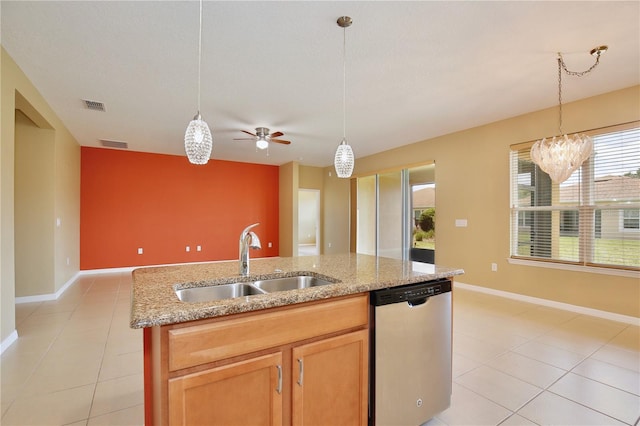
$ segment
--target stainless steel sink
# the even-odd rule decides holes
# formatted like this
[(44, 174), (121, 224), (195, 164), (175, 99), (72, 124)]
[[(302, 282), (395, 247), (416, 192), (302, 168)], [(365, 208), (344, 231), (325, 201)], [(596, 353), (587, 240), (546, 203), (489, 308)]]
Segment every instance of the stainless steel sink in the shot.
[(266, 292), (247, 283), (235, 283), (231, 284), (217, 285), (211, 286), (197, 287), (178, 289), (175, 292), (179, 299), (184, 302), (193, 303), (203, 302), (228, 299), (245, 296), (261, 294), (265, 294)]
[(310, 275), (298, 275), (300, 276), (282, 277), (246, 282), (195, 287), (181, 288), (180, 285), (176, 286), (175, 292), (180, 301), (191, 303), (205, 302), (229, 299), (240, 297), (264, 294), (319, 286), (332, 284), (339, 281), (330, 281), (331, 277), (326, 279)]
[(285, 291), (319, 286), (333, 284), (333, 282), (313, 276), (303, 275), (300, 276), (277, 278), (251, 282), (254, 286), (269, 293), (272, 292)]

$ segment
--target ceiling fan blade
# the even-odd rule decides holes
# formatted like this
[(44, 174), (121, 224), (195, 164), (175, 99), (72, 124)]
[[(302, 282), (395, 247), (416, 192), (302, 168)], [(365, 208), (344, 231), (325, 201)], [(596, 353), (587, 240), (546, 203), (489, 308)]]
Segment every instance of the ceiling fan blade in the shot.
[(285, 134), (279, 131), (277, 132), (275, 132), (269, 135), (270, 138), (276, 138), (284, 135)]
[(232, 140), (248, 140), (255, 141), (255, 138), (235, 138)]
[(273, 142), (283, 144), (287, 144), (285, 145), (291, 144), (291, 142), (286, 140), (274, 139), (270, 139), (270, 142)]
[(244, 130), (240, 130), (243, 132), (252, 136), (257, 137), (256, 134), (254, 134), (250, 132)]

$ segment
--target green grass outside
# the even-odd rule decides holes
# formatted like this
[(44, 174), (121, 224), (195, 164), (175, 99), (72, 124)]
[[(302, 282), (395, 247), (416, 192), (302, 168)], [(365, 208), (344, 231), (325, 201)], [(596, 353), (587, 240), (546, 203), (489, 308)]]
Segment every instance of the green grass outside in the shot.
[(412, 246), (416, 248), (427, 249), (431, 249), (435, 250), (435, 240), (423, 240), (421, 241), (414, 241), (414, 246)]
[[(630, 240), (606, 239), (596, 238), (594, 250), (594, 263), (610, 265), (616, 265), (636, 267), (640, 267), (640, 240)], [(559, 244), (560, 260), (573, 261), (579, 261), (579, 254), (578, 237), (560, 237)], [(530, 255), (529, 236), (520, 234), (522, 244), (518, 246), (518, 254), (525, 256)]]

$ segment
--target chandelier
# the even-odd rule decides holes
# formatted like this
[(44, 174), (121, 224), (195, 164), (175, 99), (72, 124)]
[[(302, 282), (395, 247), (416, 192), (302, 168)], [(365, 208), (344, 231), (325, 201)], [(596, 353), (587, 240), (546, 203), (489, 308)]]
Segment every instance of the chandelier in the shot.
[(198, 61), (198, 108), (197, 113), (189, 124), (186, 130), (184, 139), (185, 143), (185, 150), (190, 163), (199, 165), (207, 163), (211, 155), (213, 140), (208, 124), (202, 118), (200, 114), (201, 71), (202, 19), (202, 0), (200, 0), (199, 23)]
[(343, 137), (335, 153), (334, 164), (336, 172), (339, 178), (349, 178), (352, 174), (354, 166), (354, 155), (351, 146), (347, 143), (346, 136), (346, 28), (352, 24), (352, 19), (346, 15), (338, 19), (337, 23), (343, 30)]
[(533, 162), (549, 175), (553, 182), (559, 184), (563, 182), (591, 156), (593, 149), (593, 142), (590, 136), (582, 134), (567, 135), (562, 133), (562, 73), (563, 69), (568, 75), (581, 77), (594, 69), (599, 63), (600, 55), (607, 50), (608, 46), (600, 46), (591, 50), (590, 54), (596, 57), (595, 63), (586, 71), (578, 72), (568, 70), (559, 51), (557, 60), (558, 66), (558, 90), (559, 112), (559, 135), (549, 139), (545, 138), (535, 143), (531, 148), (530, 155)]

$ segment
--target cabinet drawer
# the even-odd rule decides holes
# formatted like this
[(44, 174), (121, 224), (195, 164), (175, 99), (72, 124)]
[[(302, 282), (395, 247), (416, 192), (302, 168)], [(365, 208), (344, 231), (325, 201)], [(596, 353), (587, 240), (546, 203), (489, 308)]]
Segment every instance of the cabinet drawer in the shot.
[(180, 328), (176, 328), (168, 330), (169, 360), (169, 370), (173, 371), (283, 345), (355, 327), (366, 326), (368, 322), (368, 294), (362, 294), (354, 297), (306, 304), (292, 308), (274, 309), (236, 318), (231, 317), (220, 321)]

